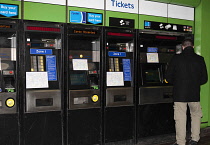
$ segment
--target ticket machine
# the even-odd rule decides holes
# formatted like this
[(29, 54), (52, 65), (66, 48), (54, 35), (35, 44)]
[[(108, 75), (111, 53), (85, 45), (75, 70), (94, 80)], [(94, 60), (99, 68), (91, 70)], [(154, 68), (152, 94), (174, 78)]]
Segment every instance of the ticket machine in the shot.
[(164, 81), (165, 72), (169, 63), (171, 59), (175, 54), (179, 55), (182, 50), (181, 42), (186, 38), (192, 38), (192, 35), (182, 33), (168, 32), (148, 31), (144, 30), (140, 30), (139, 34), (138, 57), (138, 99), (137, 97), (138, 105), (138, 109), (137, 122), (138, 138), (155, 135), (165, 134), (175, 132), (173, 114), (173, 90), (173, 86)]
[(73, 24), (68, 24), (68, 52), (66, 52), (67, 56), (68, 66), (68, 77), (66, 80), (68, 83), (68, 140), (69, 144), (74, 145), (86, 145), (99, 144), (101, 141), (101, 98), (102, 68), (102, 54), (101, 50), (102, 46), (102, 27), (94, 26), (88, 26)]
[(17, 67), (18, 67), (16, 54), (17, 50), (17, 37), (18, 21), (14, 20), (5, 20), (0, 19), (0, 123), (0, 129), (1, 127), (0, 136), (1, 136), (0, 140), (0, 144), (6, 144), (10, 145), (15, 144), (17, 143), (19, 139), (18, 122), (18, 114), (17, 110), (18, 106), (17, 98)]
[(106, 74), (104, 75), (106, 80), (104, 82), (105, 92), (104, 90), (105, 102), (104, 125), (105, 143), (111, 142), (115, 142), (125, 140), (132, 140), (134, 136), (134, 113), (135, 115), (134, 106), (134, 70), (133, 72), (134, 66), (134, 60), (136, 43), (135, 38), (135, 30), (131, 29), (126, 29), (110, 28), (106, 27), (105, 30), (105, 61), (104, 65)]
[(25, 136), (25, 144), (29, 145), (36, 144), (62, 144), (62, 117), (61, 104), (62, 96), (61, 92), (62, 84), (62, 58), (61, 54), (63, 50), (62, 44), (63, 32), (63, 24), (51, 23), (24, 21), (25, 51), (24, 55), (25, 63), (25, 96), (24, 120)]

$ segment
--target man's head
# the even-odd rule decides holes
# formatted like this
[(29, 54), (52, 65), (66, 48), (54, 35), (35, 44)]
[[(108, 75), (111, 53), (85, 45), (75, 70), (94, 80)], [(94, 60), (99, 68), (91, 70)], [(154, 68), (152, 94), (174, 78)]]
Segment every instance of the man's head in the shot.
[(182, 43), (182, 47), (184, 51), (184, 48), (189, 47), (189, 46), (194, 48), (194, 45), (192, 40), (190, 39), (185, 39)]

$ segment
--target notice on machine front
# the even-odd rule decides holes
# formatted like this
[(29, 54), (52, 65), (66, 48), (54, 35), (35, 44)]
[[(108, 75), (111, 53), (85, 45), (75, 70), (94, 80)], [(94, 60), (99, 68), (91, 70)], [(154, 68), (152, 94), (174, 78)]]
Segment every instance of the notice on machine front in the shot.
[(26, 88), (46, 88), (50, 87), (48, 85), (48, 73), (46, 72), (26, 72)]
[(107, 72), (107, 86), (124, 86), (123, 72)]
[(147, 53), (147, 63), (159, 63), (159, 60), (158, 53)]
[(74, 59), (72, 60), (73, 66), (73, 70), (88, 70), (88, 63), (87, 59)]

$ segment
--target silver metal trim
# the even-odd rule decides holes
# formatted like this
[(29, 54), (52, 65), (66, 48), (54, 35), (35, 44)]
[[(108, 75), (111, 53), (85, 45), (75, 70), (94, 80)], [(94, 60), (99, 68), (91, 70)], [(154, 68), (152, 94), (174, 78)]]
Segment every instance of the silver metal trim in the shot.
[[(27, 90), (26, 93), (26, 112), (42, 112), (53, 111), (57, 111), (61, 110), (61, 91), (59, 90)], [(45, 98), (52, 98), (53, 100), (53, 105), (51, 106), (36, 106), (36, 99), (43, 99)]]

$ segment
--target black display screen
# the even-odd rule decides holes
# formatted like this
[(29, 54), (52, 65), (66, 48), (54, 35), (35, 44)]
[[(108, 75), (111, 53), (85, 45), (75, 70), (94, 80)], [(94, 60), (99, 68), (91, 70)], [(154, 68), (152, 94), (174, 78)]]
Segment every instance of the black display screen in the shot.
[(70, 79), (71, 85), (76, 86), (74, 85), (78, 86), (83, 85), (88, 85), (87, 72), (85, 71), (71, 71), (70, 74)]
[(142, 73), (142, 77), (143, 85), (158, 85), (162, 84), (162, 65), (160, 64), (141, 64)]
[(159, 69), (147, 69), (149, 70), (145, 70), (145, 76), (146, 82), (153, 83), (160, 83), (160, 76)]

